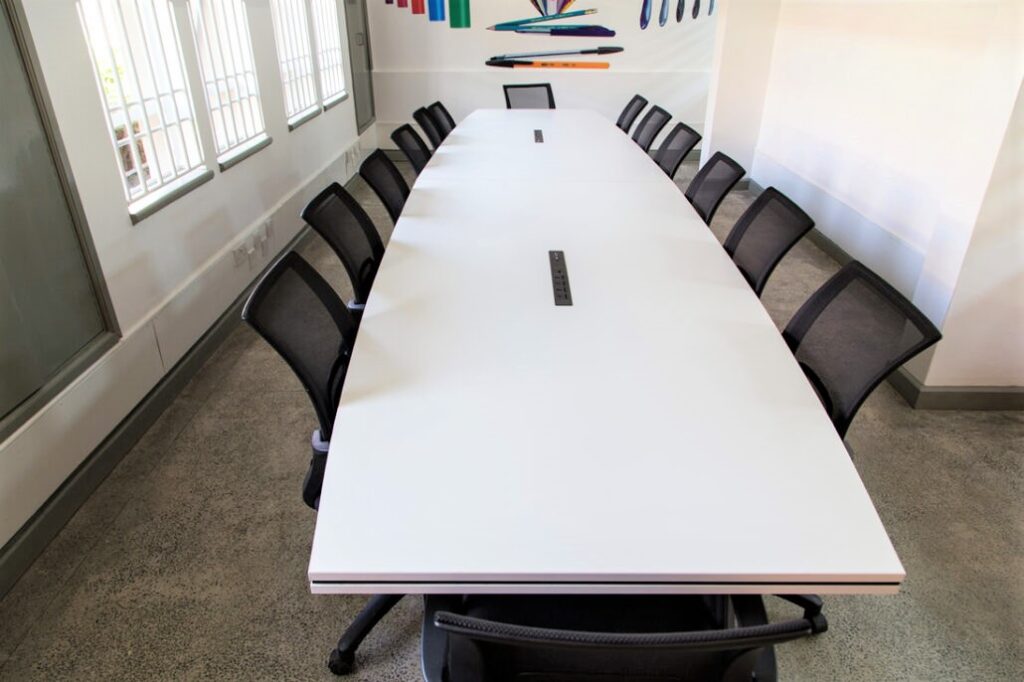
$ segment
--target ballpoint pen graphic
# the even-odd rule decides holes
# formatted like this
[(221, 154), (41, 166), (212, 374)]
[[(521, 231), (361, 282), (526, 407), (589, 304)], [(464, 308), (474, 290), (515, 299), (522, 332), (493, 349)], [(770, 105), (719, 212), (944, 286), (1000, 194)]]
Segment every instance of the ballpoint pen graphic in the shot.
[(678, 0), (678, 3), (676, 13), (676, 17), (677, 23), (682, 22), (684, 17), (685, 9), (685, 0)]
[(694, 0), (694, 3), (692, 11), (692, 18), (697, 19), (699, 15), (700, 5), (700, 0)]
[[(586, 9), (550, 15), (545, 15), (524, 19), (511, 21), (501, 22), (487, 28), (490, 30), (514, 30), (520, 27), (524, 27), (545, 22), (594, 14), (598, 13), (596, 9)], [(557, 26), (565, 26), (563, 25), (554, 25)]]
[(578, 25), (574, 26), (553, 27), (537, 26), (525, 26), (516, 28), (514, 32), (521, 34), (538, 34), (555, 36), (576, 37), (613, 37), (617, 34), (615, 31), (602, 26)]
[(606, 46), (595, 48), (571, 50), (561, 50), (540, 52), (522, 53), (500, 55), (490, 58), (493, 60), (510, 60), (573, 55), (601, 55), (619, 53), (624, 51), (624, 47)]
[(486, 62), (486, 66), (512, 68), (546, 68), (569, 69), (606, 69), (610, 68), (609, 62), (590, 62), (548, 61), (516, 60), (495, 60), (493, 59)]
[(714, 10), (715, 4), (715, 0), (709, 0), (709, 5), (708, 16), (711, 16)]
[(640, 19), (640, 25), (641, 29), (646, 29), (650, 22), (652, 11), (653, 0), (643, 0), (642, 5)]
[(659, 26), (664, 26), (667, 24), (669, 16), (669, 6), (670, 0), (662, 0), (662, 2), (659, 17)]

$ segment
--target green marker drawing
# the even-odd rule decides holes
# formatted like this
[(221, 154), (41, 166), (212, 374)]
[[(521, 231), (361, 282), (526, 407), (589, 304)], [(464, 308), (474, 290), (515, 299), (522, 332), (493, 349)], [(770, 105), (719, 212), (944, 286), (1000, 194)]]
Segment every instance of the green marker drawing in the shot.
[(451, 28), (470, 28), (471, 24), (470, 13), (470, 0), (449, 0), (449, 15)]

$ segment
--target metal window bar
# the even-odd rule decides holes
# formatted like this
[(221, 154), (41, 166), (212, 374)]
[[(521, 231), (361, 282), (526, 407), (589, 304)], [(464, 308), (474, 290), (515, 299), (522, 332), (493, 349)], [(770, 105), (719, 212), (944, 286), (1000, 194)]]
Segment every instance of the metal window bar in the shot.
[(240, 0), (191, 0), (192, 22), (197, 44), (207, 100), (214, 126), (215, 144), (218, 154), (223, 154), (254, 139), (264, 133), (258, 88), (256, 81), (252, 48), (244, 2)]
[(336, 0), (311, 0), (313, 22), (317, 45), (321, 90), (321, 96), (325, 101), (344, 91), (344, 78), (340, 32)]
[(78, 10), (94, 67), (114, 150), (119, 160), (123, 185), (129, 200), (137, 200), (202, 166), (202, 156), (183, 64), (180, 41), (169, 0), (79, 0)]
[(285, 99), (286, 115), (291, 118), (309, 109), (317, 103), (317, 96), (312, 76), (313, 68), (307, 17), (305, 9), (305, 0), (272, 0), (272, 5), (278, 56)]

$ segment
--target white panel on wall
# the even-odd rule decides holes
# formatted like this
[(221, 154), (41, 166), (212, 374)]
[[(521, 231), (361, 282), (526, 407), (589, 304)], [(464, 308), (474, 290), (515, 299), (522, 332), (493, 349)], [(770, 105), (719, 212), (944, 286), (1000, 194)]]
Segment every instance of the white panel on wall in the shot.
[[(467, 29), (451, 29), (447, 22), (430, 22), (427, 17), (380, 1), (368, 1), (378, 122), (382, 144), (392, 146), (387, 138), (393, 128), (411, 121), (413, 111), (440, 98), (458, 120), (479, 108), (504, 108), (502, 83), (551, 82), (559, 108), (590, 108), (614, 120), (633, 94), (640, 93), (698, 130), (703, 128), (716, 16), (707, 17), (705, 2), (699, 19), (692, 19), (688, 2), (684, 21), (676, 23), (674, 1), (668, 23), (660, 27), (657, 14), (661, 3), (655, 2), (654, 16), (646, 30), (640, 30), (640, 1), (596, 0), (575, 3), (569, 10), (598, 9), (598, 13), (550, 23), (601, 25), (616, 31), (616, 36), (598, 38), (527, 35), (487, 30), (488, 25), (539, 16), (529, 0), (479, 0), (471, 4), (472, 26)], [(550, 69), (511, 69), (485, 66), (486, 59), (503, 54), (592, 48), (600, 46), (623, 46), (622, 54), (558, 58), (567, 60), (608, 61), (612, 66), (606, 71)]]

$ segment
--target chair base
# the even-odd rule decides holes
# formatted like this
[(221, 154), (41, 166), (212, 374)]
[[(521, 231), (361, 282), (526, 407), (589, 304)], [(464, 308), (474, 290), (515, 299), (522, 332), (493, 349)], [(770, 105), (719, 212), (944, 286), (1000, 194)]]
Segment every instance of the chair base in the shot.
[(327, 664), (329, 669), (333, 674), (341, 676), (351, 674), (355, 668), (355, 654), (360, 644), (386, 614), (402, 599), (403, 595), (377, 595), (372, 597), (343, 634), (335, 649), (331, 651)]

